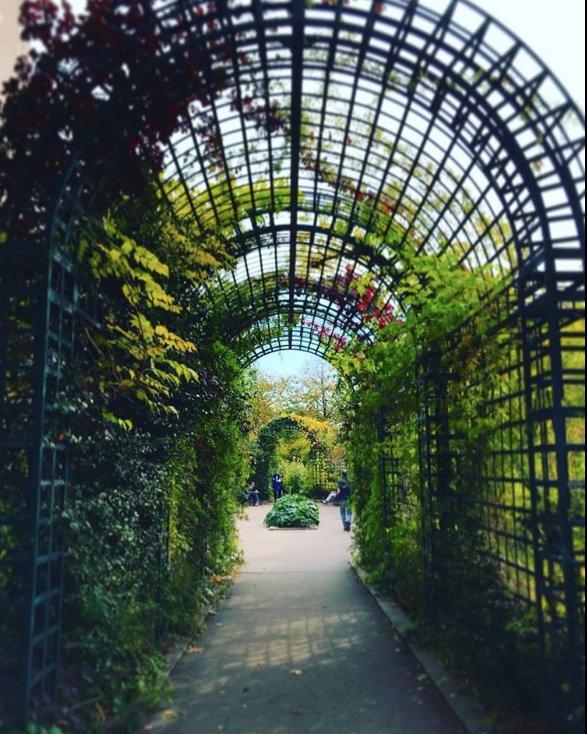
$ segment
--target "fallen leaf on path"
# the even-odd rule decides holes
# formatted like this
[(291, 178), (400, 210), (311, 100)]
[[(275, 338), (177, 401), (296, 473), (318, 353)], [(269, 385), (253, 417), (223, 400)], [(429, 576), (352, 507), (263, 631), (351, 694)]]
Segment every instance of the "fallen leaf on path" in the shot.
[(194, 645), (189, 645), (186, 649), (186, 654), (190, 654), (199, 653), (203, 651), (204, 649), (203, 647), (199, 647)]
[(167, 709), (163, 711), (162, 716), (167, 719), (177, 718), (178, 715), (177, 712), (172, 709)]

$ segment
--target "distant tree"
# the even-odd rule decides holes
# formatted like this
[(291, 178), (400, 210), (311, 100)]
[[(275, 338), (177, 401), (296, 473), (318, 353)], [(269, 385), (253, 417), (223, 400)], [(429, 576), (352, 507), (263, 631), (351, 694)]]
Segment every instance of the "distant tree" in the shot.
[(257, 432), (264, 426), (279, 415), (279, 408), (275, 396), (276, 393), (274, 384), (272, 380), (263, 374), (252, 368), (251, 368), (247, 376), (251, 406), (251, 412), (250, 421), (253, 431)]
[(254, 400), (263, 425), (273, 418), (285, 414), (303, 415), (327, 421), (336, 420), (337, 410), (336, 386), (338, 381), (335, 372), (325, 363), (306, 366), (299, 376), (284, 376), (270, 377), (254, 370), (256, 385), (254, 390), (255, 396)]
[(303, 405), (304, 411), (298, 411), (323, 420), (331, 420), (335, 417), (337, 405), (335, 392), (338, 381), (334, 372), (325, 363), (321, 362), (306, 367), (300, 380), (297, 390), (300, 401)]

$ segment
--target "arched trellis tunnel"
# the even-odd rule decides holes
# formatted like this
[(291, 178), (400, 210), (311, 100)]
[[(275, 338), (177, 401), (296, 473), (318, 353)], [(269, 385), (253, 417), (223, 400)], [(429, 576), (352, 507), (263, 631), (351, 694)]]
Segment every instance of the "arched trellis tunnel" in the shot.
[[(226, 330), (246, 363), (274, 350), (294, 348), (328, 357), (354, 338), (371, 339), (371, 329), (357, 308), (356, 280), (368, 275), (380, 320), (403, 309), (396, 289), (403, 276), (402, 247), (430, 255), (452, 254), (466, 269), (489, 265), (514, 296), (503, 303), (503, 323), (518, 354), (506, 367), (516, 387), (499, 399), (512, 408), (503, 426), (503, 452), (521, 453), (529, 495), (518, 506), (506, 497), (509, 478), (496, 470), (487, 479), (488, 535), (499, 540), (492, 550), (498, 563), (515, 570), (514, 592), (532, 609), (544, 659), (564, 649), (567, 711), (580, 699), (582, 661), (580, 653), (584, 556), (574, 539), (582, 523), (573, 510), (584, 485), (569, 473), (570, 455), (583, 449), (569, 441), (568, 426), (583, 415), (570, 390), (582, 377), (566, 358), (579, 347), (568, 328), (584, 314), (583, 117), (545, 65), (501, 24), (464, 0), (431, 4), (409, 0), (294, 2), (165, 0), (132, 2), (105, 2), (100, 21), (106, 71), (96, 72), (88, 58), (99, 50), (91, 47), (82, 63), (57, 66), (56, 85), (35, 135), (10, 150), (4, 202), (6, 241), (2, 248), (0, 359), (3, 490), (23, 503), (28, 544), (22, 577), (25, 583), (23, 712), (39, 691), (51, 696), (58, 664), (64, 545), (59, 519), (68, 485), (68, 444), (47, 441), (46, 431), (80, 323), (100, 317), (93, 293), (76, 279), (76, 249), (87, 219), (102, 214), (114, 173), (121, 165), (151, 167), (161, 199), (183, 230), (201, 237), (211, 227), (227, 239), (236, 261), (198, 296), (226, 313)], [(507, 437), (512, 421), (524, 427), (524, 445), (513, 447)], [(427, 492), (438, 493), (440, 472), (428, 465)], [(506, 533), (499, 517), (530, 517)], [(30, 352), (25, 364), (12, 361), (25, 344)], [(438, 412), (422, 406), (429, 426)], [(10, 149), (11, 129), (6, 127), (3, 140)], [(71, 42), (71, 56), (83, 53)]]

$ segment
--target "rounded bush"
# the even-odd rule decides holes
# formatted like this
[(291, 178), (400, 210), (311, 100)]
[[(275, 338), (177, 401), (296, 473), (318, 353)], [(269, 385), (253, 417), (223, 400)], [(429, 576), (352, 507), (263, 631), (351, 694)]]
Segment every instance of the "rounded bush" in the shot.
[(277, 500), (275, 504), (264, 520), (265, 524), (270, 527), (294, 527), (305, 528), (315, 526), (319, 524), (319, 512), (318, 507), (315, 502), (302, 495), (288, 495)]

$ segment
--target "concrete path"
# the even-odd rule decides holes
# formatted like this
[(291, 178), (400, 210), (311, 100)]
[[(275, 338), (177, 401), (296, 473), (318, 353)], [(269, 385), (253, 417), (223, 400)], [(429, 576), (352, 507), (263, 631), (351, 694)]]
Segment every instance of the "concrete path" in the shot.
[(267, 530), (262, 523), (269, 506), (248, 509), (248, 519), (238, 524), (246, 560), (231, 595), (211, 621), (202, 641), (178, 663), (173, 675), (173, 702), (147, 722), (144, 731), (172, 734), (382, 734), (464, 734), (460, 724), (400, 641), (348, 564), (350, 535), (343, 532), (336, 507), (321, 507), (321, 524), (318, 530)]

